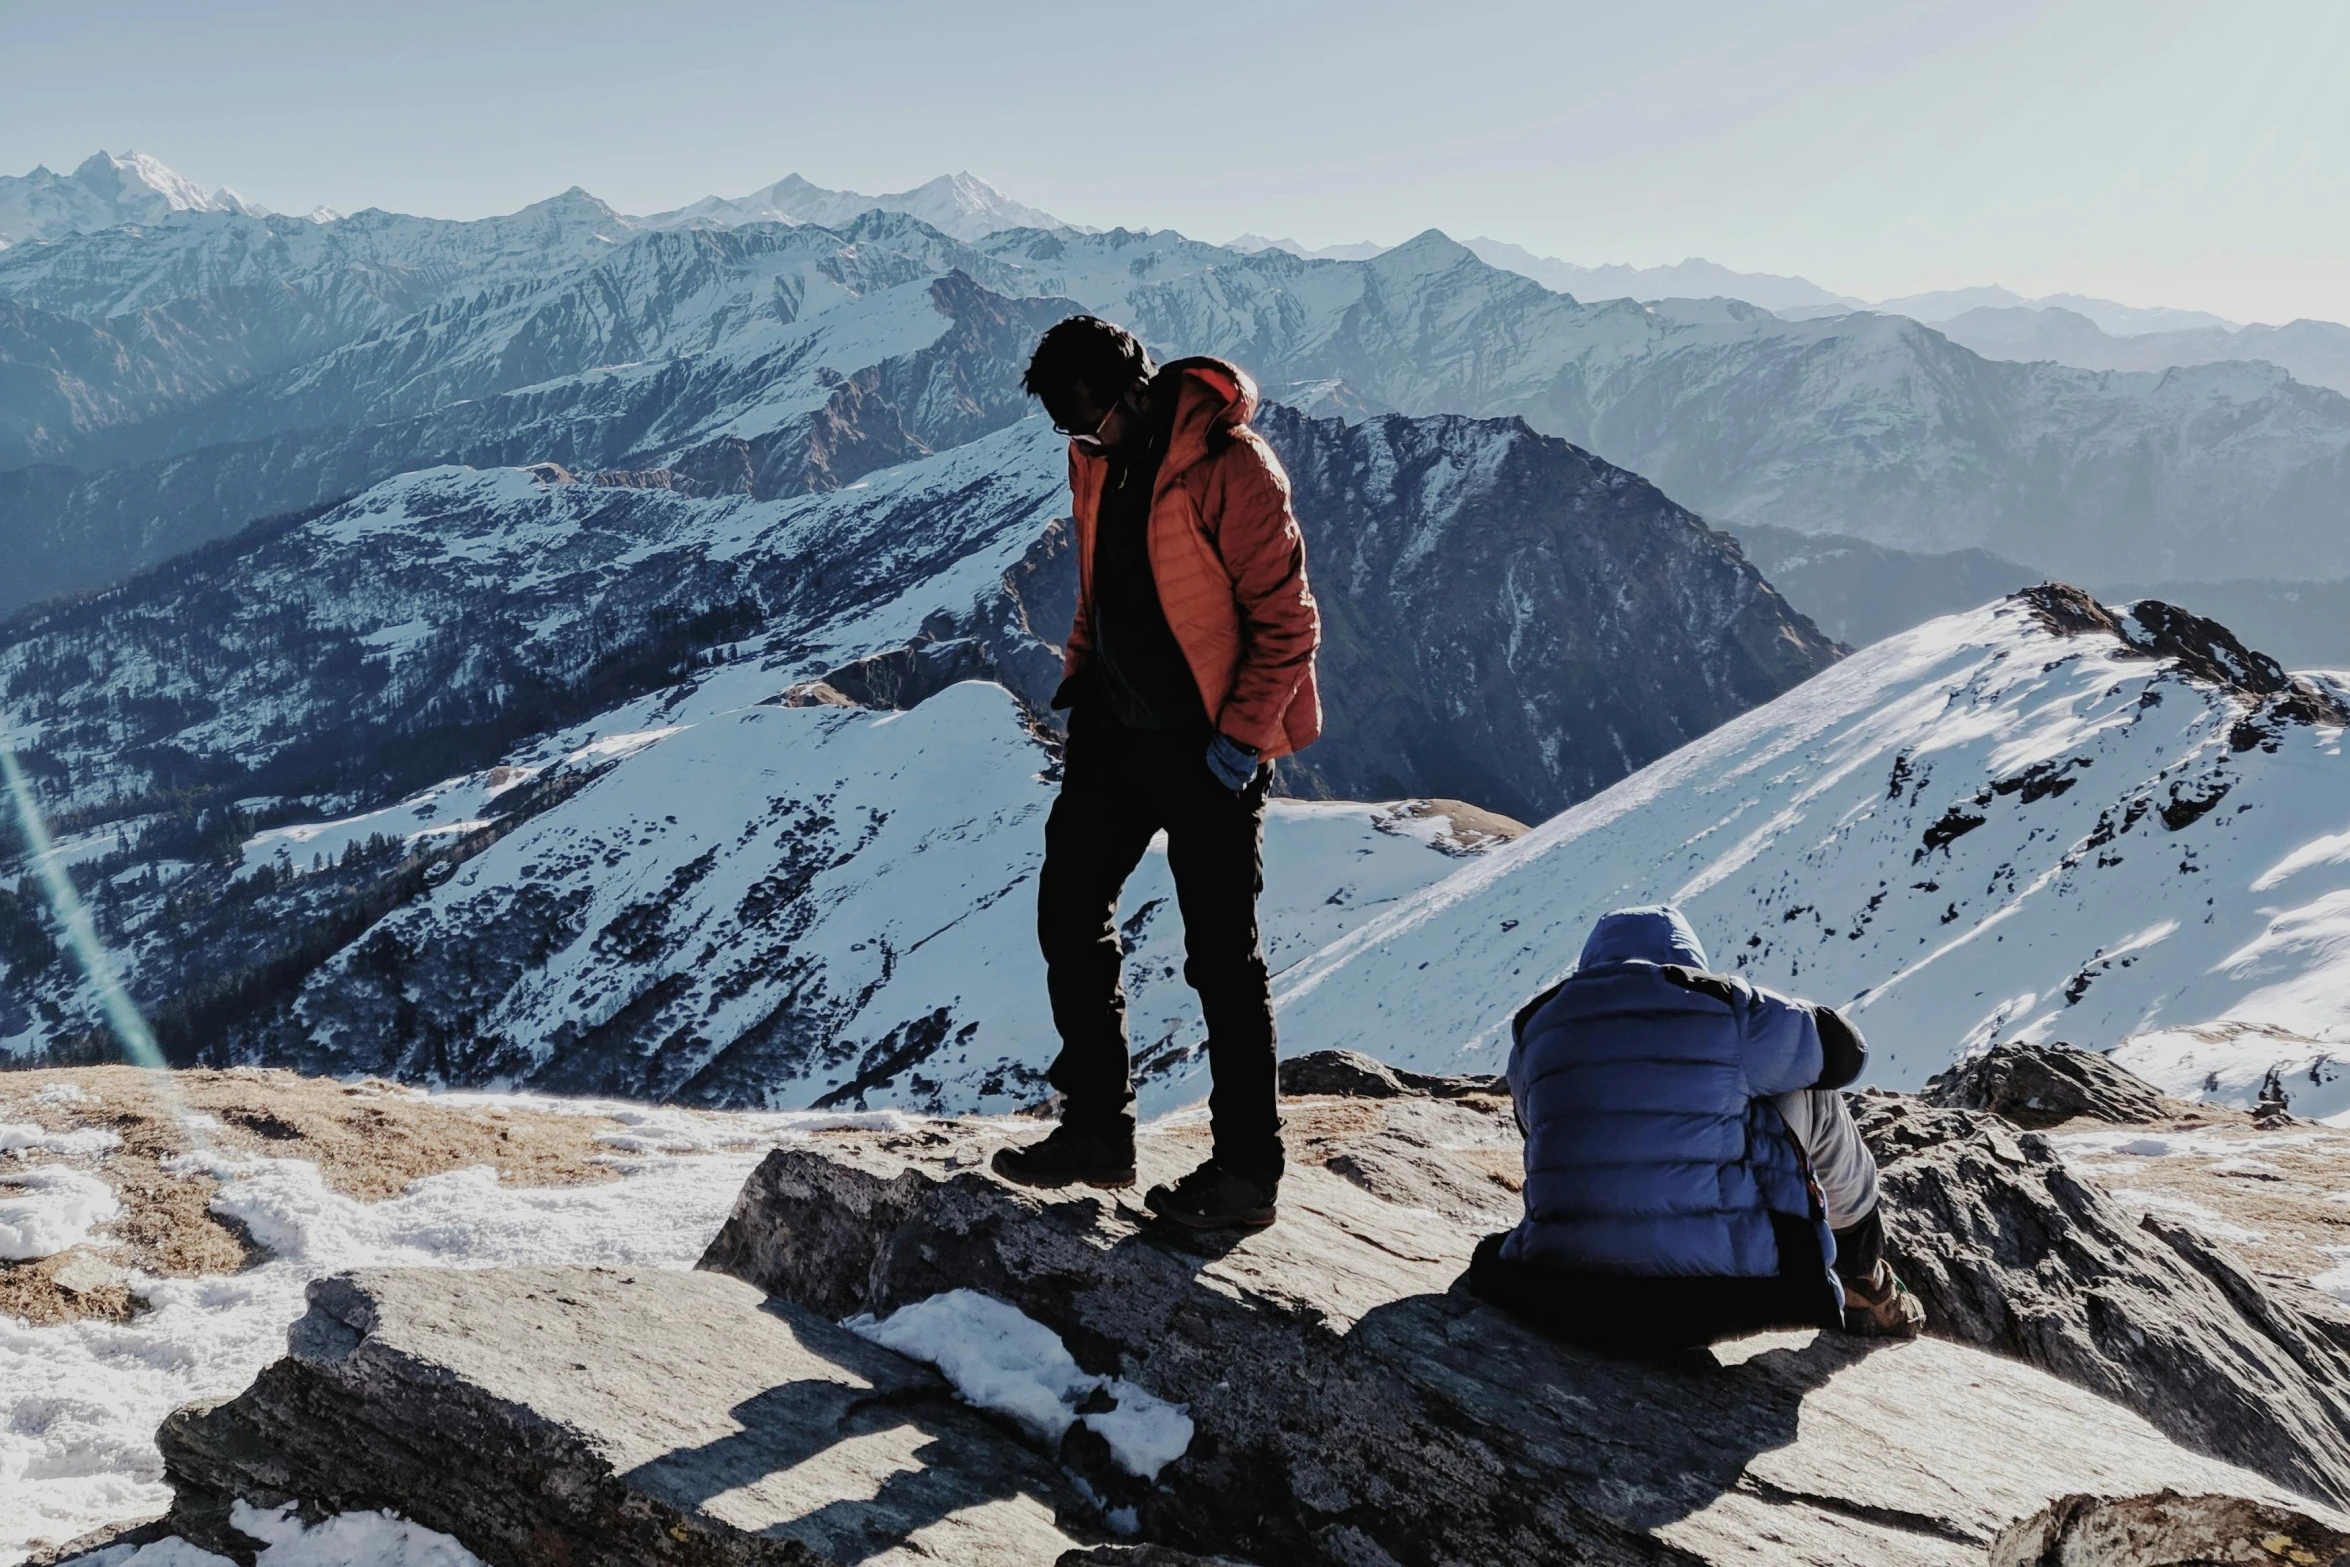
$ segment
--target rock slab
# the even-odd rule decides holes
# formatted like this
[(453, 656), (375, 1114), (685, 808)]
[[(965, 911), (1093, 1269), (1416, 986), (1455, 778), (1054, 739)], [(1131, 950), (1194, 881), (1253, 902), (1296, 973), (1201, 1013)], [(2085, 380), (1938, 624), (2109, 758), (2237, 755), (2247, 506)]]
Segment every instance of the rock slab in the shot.
[(974, 1567), (1040, 1567), (1100, 1536), (1056, 1522), (1084, 1508), (1054, 1468), (961, 1403), (937, 1376), (818, 1317), (718, 1275), (552, 1268), (500, 1270), (389, 1270), (332, 1277), (310, 1286), (310, 1311), (289, 1333), (289, 1354), (233, 1400), (178, 1411), (158, 1435), (175, 1498), (172, 1531), (248, 1563), (256, 1546), (227, 1522), (235, 1499), (336, 1512), (385, 1508), (455, 1537), (492, 1567), (637, 1567), (641, 1564), (970, 1564)]
[[(1137, 1505), (1142, 1538), (1181, 1550), (1288, 1564), (1785, 1563), (1978, 1564), (2001, 1528), (2068, 1493), (2140, 1494), (2168, 1487), (2302, 1506), (2259, 1475), (2186, 1451), (2127, 1410), (2014, 1359), (1934, 1340), (1889, 1346), (1832, 1335), (1771, 1334), (1666, 1362), (1613, 1359), (1547, 1341), (1455, 1287), (1477, 1235), (1509, 1222), (1518, 1207), (1502, 1161), (1516, 1150), (1506, 1108), (1478, 1100), (1390, 1099), (1292, 1103), (1281, 1221), (1267, 1232), (1210, 1246), (1161, 1233), (1130, 1201), (1092, 1192), (1030, 1193), (981, 1172), (1004, 1129), (970, 1124), (910, 1135), (837, 1132), (766, 1158), (703, 1262), (827, 1317), (889, 1311), (953, 1287), (983, 1289), (1055, 1329), (1087, 1371), (1124, 1376), (1188, 1408), (1197, 1434)], [(1172, 1178), (1203, 1153), (1200, 1127), (1160, 1125), (1140, 1138), (1141, 1182)]]

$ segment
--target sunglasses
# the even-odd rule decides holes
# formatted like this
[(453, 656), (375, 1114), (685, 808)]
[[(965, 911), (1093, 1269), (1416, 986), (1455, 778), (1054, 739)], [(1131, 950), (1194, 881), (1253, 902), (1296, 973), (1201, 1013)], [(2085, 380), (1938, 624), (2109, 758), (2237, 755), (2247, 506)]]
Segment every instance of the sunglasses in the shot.
[(1122, 396), (1098, 418), (1090, 429), (1081, 431), (1055, 422), (1053, 428), (1056, 433), (1083, 447), (1098, 449), (1103, 445), (1100, 432), (1111, 416), (1125, 406), (1128, 397)]

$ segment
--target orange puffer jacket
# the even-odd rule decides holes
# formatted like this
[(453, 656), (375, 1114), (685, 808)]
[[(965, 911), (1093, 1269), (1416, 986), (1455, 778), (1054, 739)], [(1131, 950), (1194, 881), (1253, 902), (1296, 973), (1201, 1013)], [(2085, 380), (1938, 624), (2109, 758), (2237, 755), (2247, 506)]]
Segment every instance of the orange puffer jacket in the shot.
[[(1245, 423), (1257, 405), (1256, 385), (1241, 369), (1217, 358), (1175, 360), (1160, 371), (1160, 387), (1173, 386), (1178, 399), (1168, 448), (1158, 471), (1147, 527), (1147, 545), (1160, 603), (1217, 729), (1268, 759), (1298, 751), (1318, 737), (1322, 723), (1313, 663), (1320, 636), (1318, 609), (1307, 582), (1302, 536), (1290, 508), (1288, 476), (1267, 443)], [(1108, 460), (1072, 443), (1069, 461), (1079, 567), (1078, 609), (1064, 652), (1064, 675), (1078, 675), (1091, 656), (1092, 560), (1098, 506)]]

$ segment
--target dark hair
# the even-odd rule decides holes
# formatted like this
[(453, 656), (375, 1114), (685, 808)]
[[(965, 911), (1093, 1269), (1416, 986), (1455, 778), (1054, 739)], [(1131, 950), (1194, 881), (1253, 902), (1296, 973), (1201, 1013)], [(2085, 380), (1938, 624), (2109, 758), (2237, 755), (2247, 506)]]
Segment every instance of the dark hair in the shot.
[(1149, 378), (1156, 369), (1147, 351), (1137, 338), (1117, 325), (1090, 315), (1077, 315), (1058, 322), (1043, 334), (1026, 369), (1023, 385), (1028, 393), (1045, 401), (1048, 407), (1065, 404), (1071, 391), (1080, 383), (1104, 401), (1123, 393), (1132, 383)]

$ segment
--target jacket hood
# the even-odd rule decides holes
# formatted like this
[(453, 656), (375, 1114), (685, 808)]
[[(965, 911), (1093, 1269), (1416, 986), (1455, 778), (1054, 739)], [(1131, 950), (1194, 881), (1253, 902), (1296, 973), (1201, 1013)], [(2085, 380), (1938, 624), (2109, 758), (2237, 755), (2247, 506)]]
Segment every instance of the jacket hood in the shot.
[(1630, 960), (1641, 960), (1659, 964), (1677, 964), (1701, 970), (1708, 968), (1707, 957), (1691, 925), (1675, 906), (1661, 905), (1623, 909), (1604, 914), (1596, 923), (1582, 951), (1578, 968), (1589, 969)]
[(1162, 472), (1172, 476), (1207, 456), (1212, 438), (1246, 423), (1258, 407), (1258, 390), (1252, 378), (1238, 366), (1218, 358), (1200, 356), (1175, 360), (1160, 368), (1158, 384), (1174, 388), (1176, 400)]

